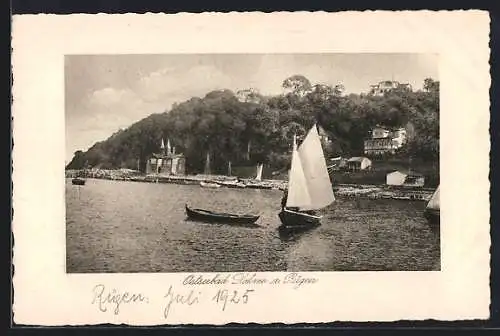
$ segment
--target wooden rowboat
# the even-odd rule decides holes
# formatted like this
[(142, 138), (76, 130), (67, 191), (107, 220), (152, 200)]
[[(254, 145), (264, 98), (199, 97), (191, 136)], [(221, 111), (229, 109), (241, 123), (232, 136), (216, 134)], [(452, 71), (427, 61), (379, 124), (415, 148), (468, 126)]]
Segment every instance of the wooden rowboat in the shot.
[(315, 215), (284, 208), (279, 214), (279, 218), (282, 220), (282, 225), (278, 228), (281, 235), (282, 234), (297, 233), (307, 231), (321, 225), (321, 220), (322, 216)]
[(72, 179), (72, 184), (75, 185), (81, 185), (79, 186), (85, 185), (86, 180), (80, 177), (77, 177)]
[(254, 223), (259, 219), (259, 215), (238, 214), (234, 214), (218, 212), (203, 209), (191, 208), (186, 204), (185, 207), (187, 216), (191, 219), (194, 220), (212, 223), (228, 224), (251, 225), (255, 225)]

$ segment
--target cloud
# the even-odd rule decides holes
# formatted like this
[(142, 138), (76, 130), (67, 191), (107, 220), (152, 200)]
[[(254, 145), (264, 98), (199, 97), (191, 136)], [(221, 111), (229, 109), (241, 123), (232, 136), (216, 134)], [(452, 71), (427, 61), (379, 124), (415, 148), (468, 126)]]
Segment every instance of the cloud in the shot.
[(104, 140), (120, 128), (125, 128), (135, 122), (152, 113), (158, 111), (152, 110), (155, 107), (143, 101), (139, 96), (129, 89), (121, 89), (110, 87), (106, 87), (89, 93), (81, 102), (82, 103), (77, 106), (71, 108), (76, 109), (70, 114), (73, 116), (67, 123), (67, 129), (66, 133), (68, 146), (66, 150), (66, 160), (69, 161), (75, 150), (86, 150), (96, 142)]
[(88, 95), (86, 101), (89, 105), (100, 106), (114, 105), (122, 103), (125, 101), (135, 100), (137, 97), (131, 90), (125, 89), (118, 89), (110, 87), (107, 87), (99, 90), (94, 91)]
[(172, 68), (165, 68), (151, 73), (146, 76), (142, 77), (134, 87), (134, 91), (145, 101), (150, 102), (162, 102), (170, 105), (174, 102), (180, 100), (186, 100), (195, 95), (203, 95), (212, 90), (230, 88), (232, 83), (232, 79), (213, 66), (200, 65), (193, 67), (187, 71), (184, 71)]
[(90, 129), (105, 129), (109, 130), (112, 126), (115, 129), (128, 126), (132, 122), (151, 112), (146, 110), (149, 104), (143, 101), (139, 96), (129, 89), (120, 89), (107, 87), (90, 93), (79, 108), (78, 119), (77, 117), (79, 130)]
[(73, 106), (71, 112), (72, 118), (68, 121), (67, 128), (68, 144), (72, 144), (67, 148), (66, 158), (70, 161), (73, 151), (80, 149), (85, 150), (96, 142), (104, 140), (119, 129), (127, 127), (153, 113), (162, 112), (170, 108), (173, 103), (187, 100), (194, 96), (203, 96), (212, 90), (227, 89), (239, 89), (233, 78), (227, 75), (216, 67), (209, 65), (197, 65), (188, 69), (165, 67), (142, 76), (128, 87), (121, 88), (110, 86), (91, 91), (77, 106)]

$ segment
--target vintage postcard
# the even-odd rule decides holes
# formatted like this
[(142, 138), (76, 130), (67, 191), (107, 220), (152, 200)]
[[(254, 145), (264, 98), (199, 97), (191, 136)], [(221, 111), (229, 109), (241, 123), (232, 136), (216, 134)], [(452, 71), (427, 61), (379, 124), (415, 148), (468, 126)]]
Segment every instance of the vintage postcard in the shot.
[(487, 319), (489, 315), (489, 15), (480, 11), (379, 12), (327, 13), (135, 14), (117, 15), (25, 15), (13, 17), (13, 139), (14, 323), (26, 325), (91, 325), (103, 323), (143, 325), (254, 323), (304, 323), (346, 321), (449, 320)]

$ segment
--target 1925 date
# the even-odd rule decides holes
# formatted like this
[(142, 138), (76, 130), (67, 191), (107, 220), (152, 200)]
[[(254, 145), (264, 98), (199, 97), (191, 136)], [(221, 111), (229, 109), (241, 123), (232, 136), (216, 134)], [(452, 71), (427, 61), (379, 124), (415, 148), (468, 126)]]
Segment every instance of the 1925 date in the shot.
[(212, 301), (213, 301), (222, 305), (222, 310), (224, 311), (228, 305), (235, 304), (247, 304), (250, 298), (250, 294), (256, 290), (248, 289), (244, 291), (221, 289), (212, 297)]

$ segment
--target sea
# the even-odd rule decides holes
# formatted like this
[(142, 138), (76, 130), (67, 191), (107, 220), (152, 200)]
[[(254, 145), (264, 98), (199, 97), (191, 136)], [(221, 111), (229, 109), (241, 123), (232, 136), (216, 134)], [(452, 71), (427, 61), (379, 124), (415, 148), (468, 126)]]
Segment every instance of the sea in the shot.
[[(71, 273), (200, 272), (331, 271), (440, 271), (440, 240), (439, 229), (429, 225), (423, 216), (425, 202), (387, 199), (373, 200), (336, 197), (335, 203), (323, 210), (322, 226), (303, 233), (283, 236), (277, 231), (281, 223), (278, 217), (282, 192), (278, 190), (204, 188), (197, 185), (188, 185), (88, 179), (85, 186), (73, 186), (70, 179), (66, 179), (66, 272)], [(188, 220), (184, 209), (186, 204), (192, 207), (246, 214), (260, 214), (256, 228), (239, 227), (226, 224), (211, 224)]]

